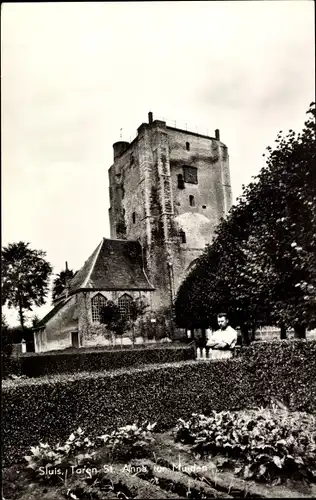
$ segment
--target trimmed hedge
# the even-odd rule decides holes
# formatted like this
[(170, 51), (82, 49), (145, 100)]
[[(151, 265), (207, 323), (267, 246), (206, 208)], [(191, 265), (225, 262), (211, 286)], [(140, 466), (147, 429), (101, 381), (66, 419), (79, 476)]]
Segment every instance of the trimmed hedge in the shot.
[(194, 346), (171, 347), (164, 347), (160, 346), (156, 347), (142, 349), (94, 350), (70, 352), (60, 352), (37, 354), (28, 354), (17, 358), (19, 369), (19, 373), (31, 377), (37, 377), (45, 375), (63, 373), (72, 373), (86, 371), (101, 371), (152, 363), (164, 363), (195, 359), (195, 351)]
[(53, 443), (66, 439), (79, 425), (91, 436), (100, 435), (106, 427), (115, 427), (131, 423), (137, 419), (158, 422), (157, 430), (164, 430), (174, 426), (178, 418), (188, 419), (193, 411), (207, 414), (213, 410), (235, 410), (269, 405), (272, 396), (281, 400), (292, 410), (316, 411), (316, 341), (304, 341), (264, 342), (243, 349), (240, 357), (215, 362), (199, 361), (189, 361), (159, 365), (150, 365), (140, 368), (122, 369), (114, 372), (69, 374), (43, 378), (13, 381), (4, 381), (2, 390), (3, 404), (3, 432), (5, 463), (9, 464), (21, 461), (31, 445), (36, 445), (40, 441)]

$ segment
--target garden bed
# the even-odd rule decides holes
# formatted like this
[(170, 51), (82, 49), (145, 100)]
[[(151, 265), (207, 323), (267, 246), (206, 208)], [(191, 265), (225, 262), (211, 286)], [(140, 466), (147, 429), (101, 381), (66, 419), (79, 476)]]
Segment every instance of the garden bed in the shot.
[[(250, 348), (237, 358), (213, 362), (193, 360), (160, 364), (148, 364), (141, 367), (122, 368), (106, 372), (86, 372), (50, 375), (42, 377), (4, 381), (2, 389), (4, 463), (8, 466), (17, 463), (25, 454), (27, 447), (48, 439), (65, 439), (73, 428), (80, 426), (87, 428), (92, 433), (97, 433), (102, 426), (125, 425), (140, 418), (156, 421), (160, 432), (173, 428), (178, 418), (188, 419), (193, 412), (209, 414), (213, 410), (239, 410), (268, 405), (272, 396), (284, 401), (290, 410), (311, 411), (316, 408), (316, 342), (297, 341), (273, 348), (272, 343), (267, 343), (259, 349)], [(176, 350), (165, 348), (164, 353), (174, 354)], [(135, 356), (140, 351), (134, 351)], [(150, 351), (157, 352), (157, 348)]]
[[(82, 500), (131, 499), (137, 498), (156, 499), (164, 498), (177, 499), (238, 498), (314, 498), (316, 494), (316, 477), (309, 473), (315, 462), (315, 415), (299, 412), (292, 413), (285, 409), (244, 410), (239, 412), (218, 412), (206, 417), (193, 415), (189, 421), (179, 420), (174, 430), (163, 433), (155, 433), (155, 426), (147, 423), (129, 425), (103, 434), (93, 441), (79, 427), (63, 445), (43, 443), (31, 448), (23, 464), (6, 467), (3, 472), (3, 499), (8, 500), (62, 500), (67, 499)], [(273, 438), (262, 430), (261, 447), (275, 447), (271, 455), (266, 449), (267, 456), (272, 458), (273, 464), (285, 456), (285, 445), (278, 447), (279, 438), (288, 426), (287, 439), (292, 436), (295, 441), (291, 449), (293, 460), (300, 458), (297, 469), (272, 467), (269, 474), (240, 475), (240, 471), (246, 466), (256, 465), (258, 443), (251, 444), (248, 448), (256, 452), (248, 456), (244, 453), (234, 454), (229, 447), (225, 450), (217, 438), (222, 433), (227, 444), (240, 438), (241, 423), (251, 423), (245, 435), (252, 439), (258, 429), (268, 428), (273, 419), (277, 425)], [(210, 432), (214, 419), (217, 423), (216, 434)]]

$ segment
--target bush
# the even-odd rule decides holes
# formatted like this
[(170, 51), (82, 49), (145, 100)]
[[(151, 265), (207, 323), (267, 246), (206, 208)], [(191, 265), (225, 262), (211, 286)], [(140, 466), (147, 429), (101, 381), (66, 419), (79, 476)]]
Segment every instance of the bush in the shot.
[(5, 351), (4, 350), (1, 354), (1, 374), (4, 379), (22, 375), (21, 374), (21, 367), (19, 362), (10, 354), (9, 354)]
[(87, 371), (106, 371), (119, 368), (151, 363), (163, 363), (186, 360), (195, 358), (195, 352), (193, 347), (188, 348), (187, 346), (174, 348), (150, 348), (142, 349), (98, 350), (92, 351), (60, 352), (28, 355), (19, 357), (19, 361), (21, 369), (21, 373), (29, 377), (38, 377), (44, 375), (60, 373)]
[(105, 427), (119, 427), (138, 421), (157, 422), (157, 431), (172, 428), (179, 418), (188, 419), (193, 412), (209, 414), (213, 411), (236, 410), (268, 405), (272, 396), (285, 402), (290, 410), (315, 411), (316, 405), (316, 341), (283, 341), (279, 347), (273, 342), (265, 342), (265, 348), (258, 347), (259, 355), (252, 346), (238, 358), (213, 362), (190, 361), (157, 365), (150, 365), (140, 368), (121, 369), (115, 372), (57, 375), (53, 377), (3, 382), (3, 432), (5, 460), (12, 463), (25, 455), (28, 447), (42, 441), (61, 441), (67, 438), (74, 428), (81, 427), (87, 430), (91, 436), (100, 434)]
[(254, 479), (266, 482), (280, 483), (282, 478), (291, 477), (299, 480), (305, 478), (312, 481), (316, 480), (316, 431), (315, 416), (304, 413), (290, 413), (285, 409), (274, 407), (272, 410), (268, 409), (250, 410), (238, 412), (214, 412), (209, 416), (193, 414), (187, 422), (182, 419), (178, 421), (175, 440), (187, 444), (191, 444), (191, 450), (200, 456), (211, 456), (220, 453), (233, 458), (241, 458), (244, 464), (234, 471), (245, 479)]

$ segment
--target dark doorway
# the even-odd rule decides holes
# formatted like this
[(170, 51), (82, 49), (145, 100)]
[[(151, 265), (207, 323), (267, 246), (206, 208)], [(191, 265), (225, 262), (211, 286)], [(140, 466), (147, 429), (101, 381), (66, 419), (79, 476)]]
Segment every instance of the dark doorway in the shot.
[(77, 348), (79, 348), (79, 337), (78, 332), (71, 332), (71, 341), (72, 347)]

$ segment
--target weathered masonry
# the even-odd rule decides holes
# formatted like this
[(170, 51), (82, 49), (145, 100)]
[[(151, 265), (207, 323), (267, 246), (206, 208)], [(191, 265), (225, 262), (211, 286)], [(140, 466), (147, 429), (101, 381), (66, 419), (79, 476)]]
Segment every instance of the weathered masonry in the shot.
[(154, 287), (153, 304), (154, 309), (171, 304), (179, 286), (189, 269), (208, 243), (212, 243), (215, 227), (230, 208), (232, 203), (228, 153), (227, 148), (220, 140), (219, 130), (215, 130), (215, 138), (167, 126), (165, 121), (154, 120), (151, 111), (148, 115), (149, 123), (143, 123), (138, 129), (137, 137), (130, 143), (121, 141), (114, 144), (114, 164), (109, 168), (110, 205), (109, 214), (112, 239), (138, 240), (143, 247), (145, 268), (150, 282)]
[[(227, 147), (220, 141), (219, 131), (215, 130), (215, 138), (167, 126), (165, 121), (153, 120), (153, 114), (149, 113), (149, 122), (141, 125), (138, 129), (137, 137), (130, 143), (121, 141), (114, 144), (114, 164), (109, 168), (110, 194), (110, 216), (111, 239), (103, 239), (60, 296), (55, 299), (53, 308), (40, 322), (34, 330), (36, 352), (75, 347), (86, 347), (97, 345), (115, 345), (115, 340), (100, 322), (100, 312), (106, 301), (114, 301), (124, 313), (128, 316), (132, 301), (138, 298), (147, 304), (149, 319), (153, 311), (170, 307), (174, 300), (179, 286), (190, 268), (208, 243), (212, 242), (216, 225), (231, 207), (232, 199)], [(136, 343), (145, 341), (140, 325), (135, 329)], [(132, 343), (131, 332), (121, 340), (126, 344)]]

